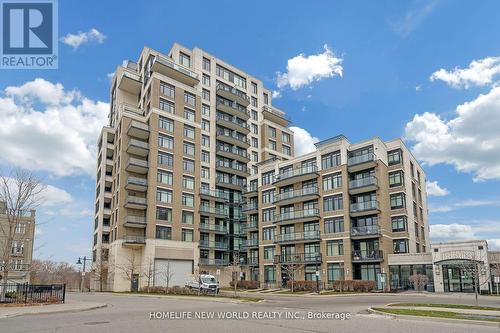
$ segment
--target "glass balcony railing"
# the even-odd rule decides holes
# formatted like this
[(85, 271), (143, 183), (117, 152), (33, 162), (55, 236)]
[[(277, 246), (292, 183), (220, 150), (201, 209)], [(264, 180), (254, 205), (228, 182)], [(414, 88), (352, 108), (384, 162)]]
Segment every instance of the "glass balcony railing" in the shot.
[(158, 55), (158, 56), (155, 57), (155, 61), (156, 61), (175, 70), (193, 78), (197, 80), (199, 80), (199, 75), (191, 70), (180, 65), (175, 63), (174, 61)]
[(295, 253), (291, 254), (286, 254), (276, 255), (275, 258), (275, 263), (284, 263), (288, 264), (295, 263), (319, 263), (323, 260), (322, 259), (321, 253)]
[(248, 211), (257, 210), (258, 208), (258, 203), (256, 202), (251, 203), (245, 204), (242, 206), (242, 210), (243, 212)]
[(236, 95), (245, 100), (250, 101), (250, 99), (247, 95), (247, 94), (235, 88), (228, 85), (222, 83), (218, 83), (217, 86), (217, 90), (220, 90), (228, 92), (232, 94)]
[(249, 125), (245, 122), (236, 120), (236, 118), (232, 117), (225, 116), (221, 115), (217, 115), (216, 120), (221, 121), (225, 121), (231, 123), (232, 123), (247, 130), (251, 129), (250, 128)]
[(378, 201), (374, 200), (370, 201), (369, 201), (357, 203), (351, 203), (350, 207), (350, 211), (353, 212), (359, 212), (371, 210), (377, 210), (379, 206), (378, 203)]
[(199, 209), (200, 213), (205, 213), (219, 215), (224, 215), (224, 216), (228, 215), (228, 210), (224, 208), (214, 207), (206, 205), (200, 205)]
[(352, 253), (352, 260), (355, 261), (379, 261), (383, 259), (383, 252), (380, 250), (373, 250), (369, 251), (359, 250), (354, 250)]
[(315, 217), (319, 217), (319, 209), (315, 208), (311, 209), (304, 210), (288, 212), (275, 215), (274, 223), (277, 223), (289, 220), (302, 219), (302, 218)]
[(349, 189), (353, 189), (360, 188), (368, 186), (377, 185), (377, 181), (376, 177), (372, 176), (367, 177), (358, 179), (350, 180), (349, 183)]
[(208, 196), (225, 200), (229, 200), (229, 193), (222, 191), (218, 190), (214, 190), (205, 188), (200, 188), (200, 194)]
[(377, 225), (368, 225), (366, 226), (353, 226), (351, 229), (351, 236), (363, 236), (378, 235), (379, 233), (379, 226)]
[(248, 169), (247, 165), (239, 163), (226, 161), (224, 160), (218, 160), (216, 163), (216, 167), (221, 167), (233, 169), (233, 170), (242, 172), (247, 173), (248, 173)]
[(212, 266), (227, 266), (229, 263), (228, 259), (220, 259), (204, 258), (200, 258), (200, 263), (201, 265)]
[(306, 187), (298, 190), (290, 191), (285, 192), (277, 194), (274, 197), (274, 202), (278, 202), (284, 200), (290, 199), (292, 198), (305, 196), (319, 194), (319, 190), (318, 187), (313, 186), (315, 187)]
[(350, 166), (368, 162), (370, 161), (374, 161), (375, 155), (372, 153), (362, 154), (364, 155), (353, 156), (348, 158), (348, 165)]
[(276, 182), (284, 180), (290, 178), (309, 174), (313, 173), (317, 173), (318, 169), (319, 168), (315, 165), (307, 165), (309, 166), (305, 166), (285, 171), (275, 176), (274, 182)]
[(123, 237), (123, 242), (129, 244), (145, 244), (146, 242), (146, 237), (144, 236), (135, 236), (127, 235)]
[(238, 155), (245, 158), (249, 159), (249, 155), (246, 150), (236, 149), (235, 147), (220, 145), (217, 146), (217, 151), (230, 153), (233, 154)]
[(250, 239), (243, 242), (243, 247), (255, 247), (259, 245), (259, 241), (256, 237), (255, 239)]
[(222, 232), (227, 232), (227, 227), (223, 225), (219, 225), (206, 223), (200, 223), (199, 228), (201, 230), (213, 231)]
[(290, 233), (280, 234), (276, 235), (275, 240), (276, 243), (289, 242), (315, 240), (319, 240), (320, 238), (320, 231), (318, 230), (315, 230), (311, 231), (307, 231), (295, 233)]
[(217, 130), (216, 132), (217, 136), (221, 136), (233, 139), (238, 141), (244, 144), (250, 144), (249, 140), (246, 136), (242, 135), (239, 135), (231, 131)]

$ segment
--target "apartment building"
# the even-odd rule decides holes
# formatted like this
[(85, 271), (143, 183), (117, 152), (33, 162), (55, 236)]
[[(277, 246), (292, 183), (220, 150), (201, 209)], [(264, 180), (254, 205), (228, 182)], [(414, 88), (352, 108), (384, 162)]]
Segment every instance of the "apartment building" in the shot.
[(341, 135), (316, 144), (316, 151), (290, 160), (271, 159), (260, 163), (257, 174), (249, 177), (249, 187), (243, 194), (247, 202), (247, 242), (247, 259), (244, 270), (246, 279), (257, 281), (264, 287), (280, 287), (286, 284), (293, 273), (295, 280), (316, 280), (317, 273), (320, 281), (328, 283), (342, 279), (377, 280), (379, 288), (388, 289), (388, 255), (426, 252), (430, 251), (425, 182), (425, 173), (411, 153), (400, 139), (385, 142), (377, 138), (353, 144)]
[(242, 193), (246, 189), (248, 176), (258, 175), (258, 163), (270, 159), (286, 160), (294, 157), (293, 134), (288, 128), (289, 122), (284, 112), (272, 106), (272, 95), (258, 79), (198, 48), (189, 49), (175, 43), (166, 55), (145, 46), (137, 61), (127, 61), (116, 69), (111, 83), (109, 125), (103, 128), (98, 143), (98, 152), (93, 247), (93, 288), (116, 291), (137, 290), (148, 285), (183, 285), (188, 276), (196, 272), (209, 272), (217, 275), (223, 284), (231, 278), (229, 266), (237, 260), (247, 262), (246, 213), (255, 202), (244, 203)]
[[(25, 283), (30, 281), (30, 269), (33, 253), (33, 247), (35, 228), (35, 209), (24, 213), (19, 219), (13, 231), (12, 237), (10, 237), (10, 224), (7, 215), (7, 206), (5, 202), (0, 202), (0, 275), (2, 274), (3, 268), (3, 258), (5, 258), (3, 251), (10, 251), (10, 263), (11, 267), (8, 276), (8, 283)], [(5, 244), (8, 240), (11, 244)]]

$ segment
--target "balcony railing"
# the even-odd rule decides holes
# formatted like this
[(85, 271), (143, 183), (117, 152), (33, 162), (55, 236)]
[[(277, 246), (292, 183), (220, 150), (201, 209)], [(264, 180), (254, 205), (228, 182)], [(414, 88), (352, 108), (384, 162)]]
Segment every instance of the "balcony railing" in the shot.
[(370, 176), (365, 178), (350, 180), (349, 183), (349, 189), (354, 189), (369, 186), (373, 185), (377, 185), (377, 181), (376, 177), (372, 176)]
[(227, 250), (228, 248), (228, 243), (224, 242), (201, 240), (199, 242), (199, 246), (205, 248), (212, 248), (218, 250)]
[(257, 257), (248, 257), (248, 259), (247, 257), (243, 263), (245, 265), (258, 265), (259, 263), (259, 258)]
[(358, 251), (356, 250), (352, 252), (352, 260), (355, 261), (379, 261), (383, 259), (383, 253), (381, 250), (363, 251)]
[(146, 242), (146, 237), (144, 236), (135, 236), (127, 235), (123, 237), (123, 242), (129, 244), (145, 244)]
[(311, 217), (319, 217), (319, 209), (315, 208), (313, 209), (309, 209), (305, 210), (288, 212), (279, 214), (278, 213), (275, 217), (274, 222), (277, 223), (284, 221), (291, 220), (306, 218)]
[(276, 202), (289, 199), (296, 197), (319, 194), (319, 191), (318, 187), (313, 186), (315, 187), (306, 187), (298, 190), (290, 191), (285, 192), (277, 194), (274, 197), (274, 202)]
[[(125, 221), (126, 223), (141, 224), (147, 224), (147, 222), (146, 217), (142, 216), (136, 216), (128, 215), (130, 216), (126, 216)], [(109, 227), (109, 224), (108, 225)]]
[(239, 187), (243, 188), (246, 187), (246, 179), (234, 178), (221, 177), (217, 177), (216, 180), (216, 184), (230, 184)]
[(255, 239), (249, 239), (243, 242), (243, 247), (257, 247), (259, 245), (259, 241), (256, 237)]
[(138, 148), (148, 149), (149, 147), (148, 142), (143, 141), (135, 139), (130, 139), (129, 144), (131, 146), (140, 147)]
[(200, 258), (200, 263), (201, 265), (214, 266), (227, 266), (229, 263), (230, 262), (226, 259), (214, 259), (204, 258)]
[(256, 192), (258, 190), (258, 186), (256, 185), (250, 185), (245, 188), (243, 192), (245, 193)]
[(320, 232), (319, 230), (315, 230), (313, 231), (307, 231), (295, 233), (290, 233), (280, 234), (276, 235), (275, 239), (275, 243), (289, 242), (302, 241), (311, 240), (311, 241), (320, 239)]
[(250, 145), (249, 139), (245, 136), (236, 134), (229, 131), (217, 130), (216, 132), (217, 136), (223, 136), (229, 138), (231, 138), (240, 142), (247, 145)]
[(132, 204), (146, 205), (147, 203), (147, 199), (145, 198), (140, 197), (132, 196), (129, 195), (126, 200), (127, 203)]
[(135, 158), (130, 157), (128, 160), (128, 164), (131, 165), (135, 165), (141, 167), (147, 168), (148, 166), (148, 161)]
[(275, 263), (290, 264), (314, 263), (320, 263), (322, 259), (321, 253), (296, 253), (292, 254), (286, 254), (276, 255), (275, 258)]
[(227, 227), (223, 225), (210, 224), (206, 223), (200, 223), (199, 228), (199, 229), (204, 230), (220, 232), (227, 232)]
[(267, 112), (268, 112), (277, 116), (288, 121), (290, 120), (284, 112), (276, 109), (277, 108), (270, 107), (265, 105), (262, 107), (262, 111)]
[(206, 213), (220, 215), (228, 215), (228, 210), (224, 208), (212, 207), (213, 206), (204, 205), (200, 205), (199, 209), (200, 213)]
[(184, 74), (193, 78), (194, 79), (199, 80), (199, 75), (196, 73), (180, 65), (175, 63), (174, 61), (161, 56), (157, 55), (154, 60), (164, 65), (172, 68)]
[(357, 203), (351, 203), (350, 207), (350, 211), (353, 212), (359, 212), (371, 210), (377, 210), (379, 206), (378, 203), (378, 201), (374, 200), (370, 201), (369, 201)]
[(229, 193), (218, 190), (213, 190), (205, 188), (200, 188), (200, 194), (216, 198), (227, 200), (229, 200)]
[(251, 129), (250, 128), (248, 124), (246, 122), (242, 121), (237, 121), (234, 117), (230, 117), (219, 115), (217, 115), (216, 120), (224, 121), (232, 123), (247, 130)]
[(248, 170), (247, 165), (233, 162), (229, 162), (221, 160), (220, 160), (216, 162), (216, 167), (221, 167), (233, 169), (241, 172), (248, 173)]
[(244, 227), (244, 229), (245, 231), (249, 229), (254, 229), (258, 228), (258, 221), (248, 221)]
[(374, 161), (375, 155), (372, 153), (368, 153), (366, 154), (350, 157), (348, 159), (348, 165), (350, 166), (368, 162), (373, 161)]
[(241, 156), (245, 158), (249, 159), (249, 155), (246, 150), (239, 150), (233, 147), (221, 145), (218, 145), (217, 147), (217, 151), (226, 152)]
[(315, 165), (307, 165), (309, 166), (305, 166), (298, 168), (293, 169), (286, 171), (285, 171), (275, 176), (274, 182), (276, 182), (284, 180), (290, 178), (309, 174), (313, 173), (317, 173), (318, 169), (319, 168)]
[(225, 84), (220, 83), (218, 84), (217, 85), (217, 90), (223, 90), (231, 93), (238, 96), (243, 99), (250, 101), (250, 98), (243, 92), (233, 87), (229, 86)]
[(136, 185), (147, 186), (147, 179), (137, 177), (129, 176), (127, 179), (127, 184)]
[(242, 206), (242, 210), (243, 212), (248, 211), (257, 210), (258, 208), (258, 203), (256, 202), (251, 203), (245, 204)]
[(216, 107), (219, 109), (223, 106), (231, 109), (237, 114), (246, 119), (250, 118), (250, 113), (245, 107), (241, 106), (235, 102), (230, 102), (226, 100), (222, 99), (217, 99)]
[(378, 235), (379, 233), (379, 226), (377, 225), (368, 225), (366, 226), (362, 226), (354, 227), (354, 225), (351, 229), (351, 236), (361, 236)]

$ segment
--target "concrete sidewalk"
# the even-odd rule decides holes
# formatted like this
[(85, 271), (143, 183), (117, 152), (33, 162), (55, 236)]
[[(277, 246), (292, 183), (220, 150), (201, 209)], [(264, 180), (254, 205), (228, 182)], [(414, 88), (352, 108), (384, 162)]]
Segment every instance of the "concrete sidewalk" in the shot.
[(7, 307), (0, 307), (0, 320), (6, 318), (28, 315), (48, 314), (55, 313), (73, 312), (77, 312), (96, 309), (105, 307), (108, 305), (104, 303), (91, 302), (75, 301), (68, 301), (64, 304), (39, 305), (31, 306)]

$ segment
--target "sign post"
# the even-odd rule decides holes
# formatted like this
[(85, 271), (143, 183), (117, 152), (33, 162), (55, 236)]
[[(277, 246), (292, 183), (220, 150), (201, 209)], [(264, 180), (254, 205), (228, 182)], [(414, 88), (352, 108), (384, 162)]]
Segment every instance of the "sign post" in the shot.
[(500, 276), (495, 276), (494, 279), (495, 284), (496, 282), (496, 287), (497, 295), (499, 295), (499, 288), (500, 280)]

